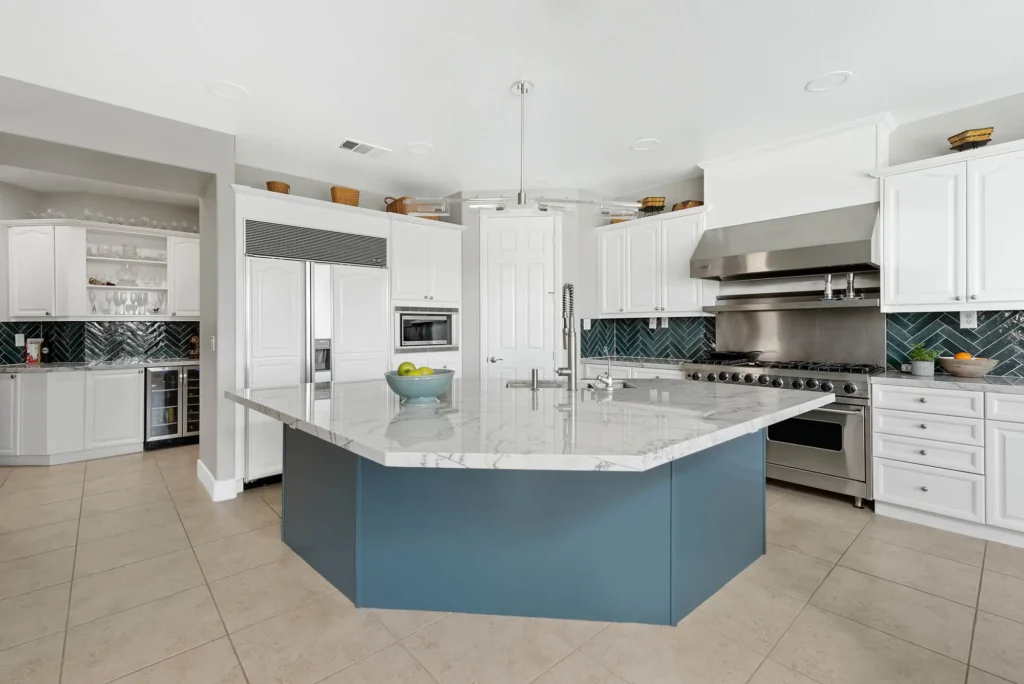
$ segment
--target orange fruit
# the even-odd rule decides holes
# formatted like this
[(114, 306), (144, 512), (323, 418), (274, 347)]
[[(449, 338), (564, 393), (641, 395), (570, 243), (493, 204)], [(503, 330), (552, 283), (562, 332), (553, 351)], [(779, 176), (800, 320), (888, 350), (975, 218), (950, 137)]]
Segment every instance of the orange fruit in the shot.
[(954, 359), (961, 360), (969, 360), (973, 358), (971, 354), (966, 352), (958, 352), (954, 355)]

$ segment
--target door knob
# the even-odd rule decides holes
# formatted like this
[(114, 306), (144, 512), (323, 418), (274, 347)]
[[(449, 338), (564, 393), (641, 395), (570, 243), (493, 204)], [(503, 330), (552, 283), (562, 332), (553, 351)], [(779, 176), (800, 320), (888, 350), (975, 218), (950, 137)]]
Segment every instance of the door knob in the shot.
[(503, 360), (503, 358), (499, 358), (492, 356), (487, 360), (492, 364)]

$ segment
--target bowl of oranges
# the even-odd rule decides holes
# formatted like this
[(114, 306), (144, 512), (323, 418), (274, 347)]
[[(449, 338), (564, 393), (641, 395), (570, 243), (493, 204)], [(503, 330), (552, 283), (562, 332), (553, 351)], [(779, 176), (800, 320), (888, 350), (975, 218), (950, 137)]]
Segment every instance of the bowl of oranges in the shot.
[(385, 379), (391, 390), (402, 398), (402, 403), (408, 405), (429, 405), (438, 403), (437, 397), (450, 389), (454, 375), (454, 371), (445, 369), (433, 369), (429, 367), (422, 367), (418, 368), (410, 362), (404, 362), (394, 371), (385, 372)]
[(979, 378), (985, 376), (1000, 362), (996, 359), (978, 358), (966, 352), (959, 352), (951, 357), (939, 357), (938, 360), (942, 368), (951, 375), (958, 377), (973, 378)]

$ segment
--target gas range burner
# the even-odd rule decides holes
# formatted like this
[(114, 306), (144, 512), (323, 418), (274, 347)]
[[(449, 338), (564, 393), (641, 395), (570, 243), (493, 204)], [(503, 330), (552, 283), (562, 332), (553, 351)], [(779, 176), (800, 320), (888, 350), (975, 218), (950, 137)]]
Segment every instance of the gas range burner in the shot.
[(726, 383), (745, 384), (756, 386), (835, 393), (838, 399), (867, 401), (869, 394), (867, 376), (882, 372), (884, 368), (878, 365), (837, 362), (803, 361), (725, 361), (705, 359), (682, 365), (686, 378), (691, 380)]

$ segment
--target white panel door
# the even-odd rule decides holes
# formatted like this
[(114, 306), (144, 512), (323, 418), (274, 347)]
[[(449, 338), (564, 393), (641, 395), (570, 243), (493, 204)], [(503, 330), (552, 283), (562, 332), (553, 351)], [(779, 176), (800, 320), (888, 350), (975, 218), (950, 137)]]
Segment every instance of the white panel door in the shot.
[(20, 416), (20, 375), (8, 373), (0, 375), (0, 456), (14, 456), (19, 454)]
[(390, 257), (389, 267), (391, 280), (392, 298), (397, 300), (428, 302), (432, 286), (431, 243), (432, 230), (423, 226), (392, 219), (391, 226)]
[(341, 265), (334, 265), (332, 269), (333, 291), (333, 307), (332, 382), (344, 382), (382, 378), (383, 374), (387, 369), (390, 346), (389, 326), (390, 312), (388, 293), (388, 271), (382, 269)]
[(484, 303), (486, 310), (486, 344), (482, 345), (487, 377), (503, 379), (529, 378), (531, 369), (538, 368), (542, 378), (552, 378), (556, 363), (555, 346), (554, 219), (547, 217), (513, 217), (488, 218), (482, 227), (487, 233), (487, 273)]
[(625, 309), (625, 228), (607, 230), (598, 234), (598, 272), (601, 312), (607, 314), (622, 313)]
[(997, 421), (986, 421), (986, 474), (987, 524), (1013, 530), (1024, 532), (1024, 425)]
[(951, 165), (891, 176), (884, 179), (883, 254), (882, 286), (883, 290), (883, 306), (955, 306), (966, 297), (966, 252), (967, 230), (966, 185), (967, 167), (965, 162)]
[(9, 232), (9, 315), (13, 317), (24, 316), (52, 316), (56, 310), (55, 303), (54, 226), (11, 226)]
[(68, 226), (56, 226), (54, 230), (55, 298), (54, 316), (86, 316), (89, 312), (86, 285), (88, 281), (86, 265), (86, 230), (80, 227)]
[(625, 308), (627, 312), (642, 313), (659, 311), (661, 295), (661, 244), (660, 221), (650, 221), (626, 228), (625, 297)]
[(124, 445), (144, 442), (144, 372), (141, 368), (111, 371), (87, 371), (85, 380), (85, 449)]
[(250, 367), (248, 386), (254, 389), (293, 386), (305, 381), (305, 308), (307, 286), (304, 262), (249, 257), (250, 355)]
[(429, 293), (431, 304), (445, 306), (458, 306), (462, 298), (462, 253), (461, 249), (462, 239), (461, 230), (440, 228), (432, 230), (431, 249), (432, 287)]
[(168, 239), (168, 267), (169, 311), (172, 316), (200, 316), (200, 259), (198, 239), (173, 237)]
[(967, 198), (968, 214), (967, 249), (967, 295), (969, 303), (1002, 304), (1013, 304), (1013, 308), (1024, 306), (1024, 279), (1021, 272), (1020, 255), (1024, 250), (1024, 150), (975, 160), (968, 162)]
[(690, 260), (703, 231), (704, 214), (667, 218), (661, 222), (661, 265), (662, 285), (661, 311), (688, 314), (702, 312), (702, 283), (700, 279), (690, 277)]

